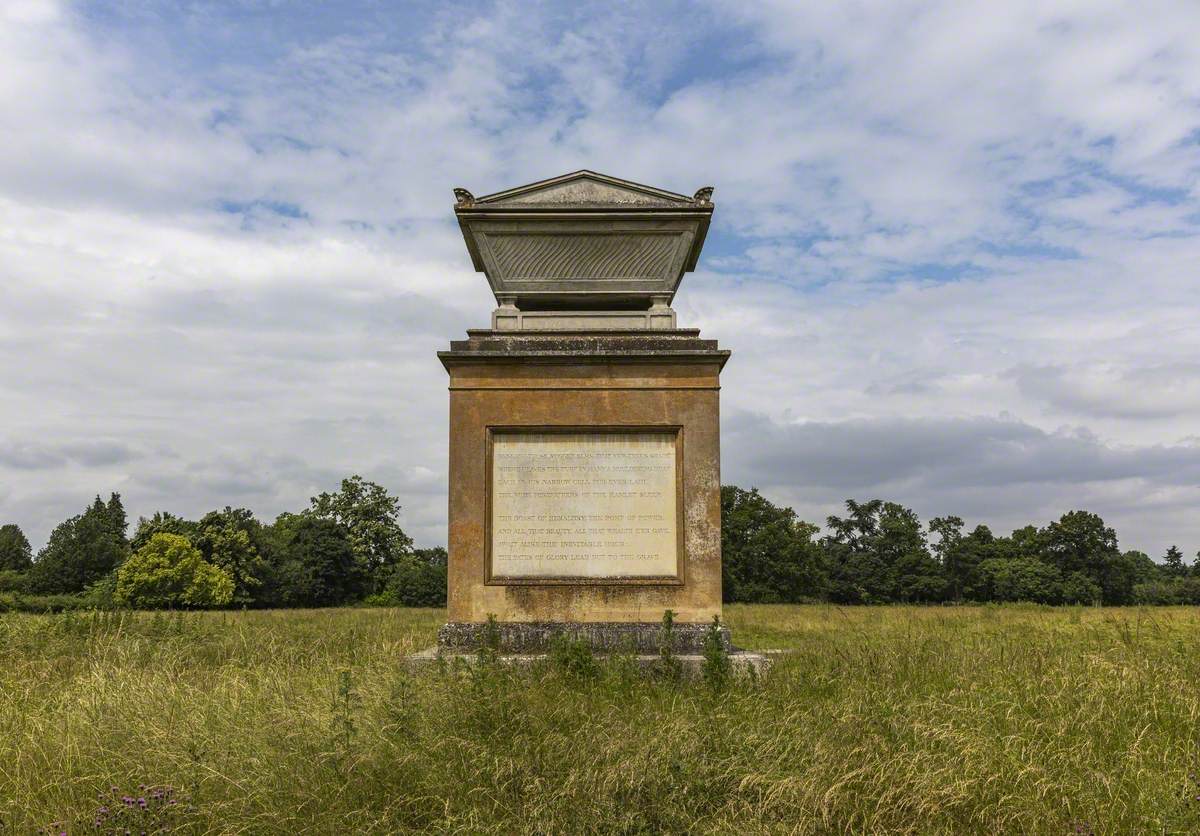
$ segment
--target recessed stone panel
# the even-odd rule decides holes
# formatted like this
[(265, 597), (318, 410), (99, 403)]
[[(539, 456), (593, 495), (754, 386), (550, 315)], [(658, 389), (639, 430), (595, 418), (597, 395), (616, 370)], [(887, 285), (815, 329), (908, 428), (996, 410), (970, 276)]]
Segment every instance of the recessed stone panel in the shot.
[(679, 470), (677, 429), (668, 430), (559, 432), (493, 431), (491, 445), (489, 552), (491, 580), (575, 578), (596, 579), (676, 577), (678, 571), (679, 531)]

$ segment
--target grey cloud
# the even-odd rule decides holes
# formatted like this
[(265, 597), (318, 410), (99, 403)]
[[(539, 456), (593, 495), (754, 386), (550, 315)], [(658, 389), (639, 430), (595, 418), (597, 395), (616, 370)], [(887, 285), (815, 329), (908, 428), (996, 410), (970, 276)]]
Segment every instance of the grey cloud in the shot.
[(125, 443), (107, 440), (82, 440), (51, 445), (34, 442), (14, 442), (0, 443), (0, 465), (20, 470), (47, 470), (77, 464), (87, 468), (100, 468), (129, 462), (140, 457), (141, 453)]
[(1072, 369), (1054, 365), (1020, 365), (1008, 371), (1006, 376), (1013, 380), (1022, 394), (1060, 409), (1086, 416), (1129, 419), (1200, 415), (1200, 363), (1180, 363), (1106, 368), (1084, 365)]
[(121, 442), (97, 440), (93, 441), (85, 440), (62, 445), (61, 449), (65, 455), (73, 461), (88, 467), (101, 467), (127, 463), (141, 457), (140, 452)]
[[(482, 193), (585, 166), (681, 191), (715, 182), (719, 206), (700, 275), (688, 277), (678, 301), (682, 325), (699, 325), (736, 353), (725, 375), (727, 478), (775, 488), (813, 513), (875, 490), (928, 511), (1027, 521), (1066, 502), (1127, 509), (1130, 537), (1192, 536), (1197, 507), (1195, 448), (1170, 441), (1196, 432), (1198, 330), (1195, 142), (1198, 18), (1140, 6), (1088, 14), (1088, 26), (1042, 27), (1074, 13), (1031, 0), (987, 7), (899, 2), (864, 17), (845, 4), (718, 3), (696, 16), (665, 5), (561, 11), (511, 2), (475, 11), (467, 28), (453, 15), (411, 26), (390, 15), (365, 45), (334, 24), (291, 41), (285, 5), (256, 17), (278, 47), (217, 67), (208, 54), (145, 50), (91, 18), (64, 11), (58, 21), (0, 42), (1, 61), (23, 83), (0, 90), (0, 225), (13, 232), (0, 243), (0, 424), (14, 441), (0, 448), (0, 515), (25, 521), (35, 542), (99, 490), (121, 489), (132, 515), (162, 508), (191, 515), (235, 501), (268, 518), (357, 471), (398, 492), (419, 542), (445, 541), (445, 378), (432, 352), (468, 327), (484, 325), (493, 302), (466, 257), (449, 209), (453, 184)], [(304, 207), (304, 222), (248, 224), (220, 202)], [(1050, 432), (1022, 422), (943, 417), (1010, 411), (1051, 426), (1082, 423), (1094, 432)], [(142, 43), (170, 43), (171, 15), (155, 15)], [(214, 7), (213, 22), (252, 43), (237, 16)], [(776, 424), (753, 413), (805, 416), (802, 424)], [(101, 446), (69, 452), (63, 444), (94, 436)]]
[(336, 490), (341, 480), (355, 473), (385, 486), (402, 503), (402, 524), (420, 545), (444, 544), (446, 495), (443, 473), (397, 460), (398, 450), (387, 448), (389, 455), (382, 463), (363, 460), (349, 462), (344, 469), (314, 464), (299, 456), (273, 454), (241, 459), (222, 455), (195, 459), (168, 467), (147, 468), (134, 474), (125, 489), (126, 505), (134, 515), (147, 515), (156, 510), (168, 510), (193, 519), (212, 509), (230, 505), (248, 507), (262, 520), (269, 522), (282, 511), (298, 511), (308, 506), (311, 497), (321, 492)]
[(794, 506), (802, 515), (816, 522), (839, 510), (844, 499), (886, 498), (914, 507), (924, 516), (958, 514), (970, 521), (988, 523), (1002, 533), (1028, 523), (1042, 525), (1071, 509), (1083, 508), (1101, 513), (1118, 531), (1126, 545), (1158, 554), (1172, 542), (1200, 544), (1200, 443), (1123, 446), (1108, 444), (1084, 430), (1048, 432), (1019, 420), (984, 417), (945, 419), (882, 419), (782, 424), (758, 413), (733, 413), (723, 424), (723, 482), (761, 487), (768, 496)]
[(761, 415), (736, 414), (725, 424), (725, 448), (734, 462), (733, 471), (751, 473), (772, 484), (801, 483), (833, 489), (856, 491), (916, 483), (970, 488), (1038, 484), (1069, 485), (1140, 478), (1167, 485), (1200, 485), (1200, 445), (1151, 445), (1133, 448), (1110, 447), (1086, 431), (1049, 433), (1021, 421), (989, 418), (949, 419), (886, 419), (778, 424)]
[(65, 459), (61, 452), (41, 445), (28, 443), (9, 442), (0, 444), (0, 464), (12, 468), (22, 470), (39, 470), (58, 467), (64, 463)]

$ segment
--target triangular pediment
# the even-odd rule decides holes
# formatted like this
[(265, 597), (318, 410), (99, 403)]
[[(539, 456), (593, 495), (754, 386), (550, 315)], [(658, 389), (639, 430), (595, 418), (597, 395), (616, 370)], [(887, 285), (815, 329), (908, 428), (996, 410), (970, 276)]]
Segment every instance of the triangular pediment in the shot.
[(475, 206), (499, 207), (696, 207), (695, 200), (682, 195), (586, 170), (583, 170), (474, 199)]

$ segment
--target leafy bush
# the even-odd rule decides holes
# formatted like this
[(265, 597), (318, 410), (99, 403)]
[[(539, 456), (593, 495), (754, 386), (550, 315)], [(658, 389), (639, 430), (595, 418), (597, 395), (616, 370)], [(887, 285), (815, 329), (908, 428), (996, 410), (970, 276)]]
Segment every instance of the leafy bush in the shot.
[(1145, 605), (1200, 605), (1200, 577), (1175, 577), (1163, 580), (1139, 584), (1134, 587), (1133, 596), (1135, 603)]
[(729, 683), (733, 673), (731, 660), (722, 638), (720, 621), (719, 617), (714, 615), (712, 623), (707, 630), (704, 638), (703, 651), (702, 676), (707, 685), (714, 690), (724, 689)]
[(601, 675), (601, 667), (594, 655), (590, 643), (585, 639), (561, 634), (553, 637), (550, 646), (550, 660), (553, 667), (561, 673), (571, 678), (581, 680), (595, 680)]
[(1049, 604), (1058, 603), (1062, 597), (1062, 583), (1059, 569), (1030, 556), (1012, 559), (995, 558), (983, 561), (980, 565), (980, 571), (991, 594), (991, 600), (1005, 602), (1016, 602), (1020, 601)]
[(204, 561), (199, 551), (184, 536), (162, 533), (153, 535), (145, 545), (118, 569), (114, 599), (119, 604), (139, 608), (201, 608), (227, 605), (232, 600), (234, 585), (229, 572)]
[(80, 597), (88, 609), (109, 610), (119, 607), (116, 597), (117, 573), (113, 572), (87, 587)]
[(447, 554), (444, 548), (418, 549), (412, 554), (400, 558), (390, 571), (382, 591), (368, 599), (368, 604), (389, 606), (445, 607), (447, 590)]
[(1100, 585), (1094, 582), (1083, 572), (1072, 572), (1062, 583), (1061, 592), (1062, 602), (1068, 604), (1095, 604), (1100, 602), (1102, 598), (1102, 589)]
[(29, 592), (29, 582), (28, 573), (8, 569), (10, 570), (0, 570), (0, 593), (8, 592), (22, 594)]
[(657, 641), (659, 654), (650, 668), (652, 675), (664, 681), (671, 682), (677, 682), (681, 680), (683, 671), (682, 665), (675, 652), (675, 644), (676, 640), (674, 626), (675, 613), (670, 609), (666, 609), (663, 615)]
[(0, 613), (12, 612), (33, 613), (55, 613), (89, 609), (89, 605), (82, 596), (65, 594), (49, 595), (24, 595), (16, 593), (0, 593)]

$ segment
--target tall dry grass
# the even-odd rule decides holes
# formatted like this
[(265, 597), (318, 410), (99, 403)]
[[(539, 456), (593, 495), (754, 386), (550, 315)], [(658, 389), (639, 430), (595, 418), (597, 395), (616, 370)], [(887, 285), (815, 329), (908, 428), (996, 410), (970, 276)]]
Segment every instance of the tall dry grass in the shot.
[[(646, 681), (618, 663), (589, 678), (554, 670), (405, 669), (402, 657), (431, 643), (441, 610), (348, 610), (167, 615), (0, 616), (0, 832), (26, 833), (55, 822), (55, 832), (93, 832), (101, 807), (104, 829), (125, 821), (195, 833), (704, 833), (1072, 833), (1200, 833), (1200, 729), (1200, 614), (1194, 609), (868, 608), (736, 606), (726, 612), (739, 645), (791, 649), (767, 679), (722, 690)], [(153, 797), (171, 787), (174, 805)]]

